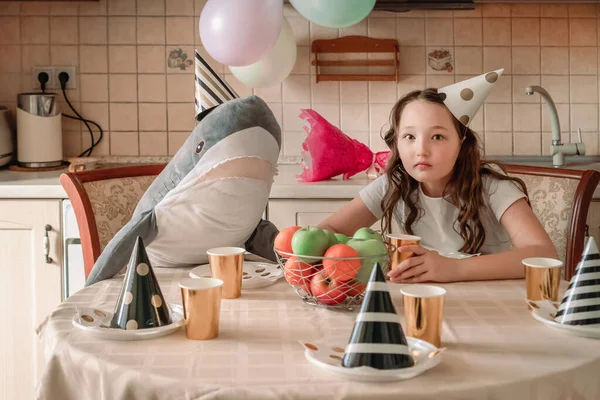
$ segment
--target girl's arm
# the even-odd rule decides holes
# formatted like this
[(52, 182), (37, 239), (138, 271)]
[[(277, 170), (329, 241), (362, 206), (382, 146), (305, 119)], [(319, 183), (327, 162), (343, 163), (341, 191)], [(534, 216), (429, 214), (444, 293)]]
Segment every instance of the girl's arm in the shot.
[(524, 268), (521, 262), (526, 257), (540, 257), (559, 258), (556, 250), (551, 240), (525, 199), (520, 199), (515, 202), (505, 211), (500, 220), (510, 237), (514, 248), (505, 252), (459, 260), (456, 264), (456, 280), (464, 281), (469, 280), (512, 279), (524, 277)]
[(513, 203), (503, 214), (500, 221), (507, 231), (515, 248), (501, 253), (463, 259), (452, 259), (443, 257), (435, 251), (430, 251), (417, 245), (406, 246), (400, 247), (401, 251), (413, 252), (416, 256), (404, 261), (392, 269), (388, 274), (392, 282), (414, 283), (431, 281), (436, 282), (445, 282), (524, 278), (524, 268), (521, 262), (526, 257), (543, 257), (558, 258), (556, 251), (550, 239), (524, 198)]
[(371, 227), (378, 219), (368, 208), (359, 195), (335, 213), (327, 218), (318, 225), (320, 228), (327, 229), (335, 233), (341, 233), (351, 237), (360, 227)]

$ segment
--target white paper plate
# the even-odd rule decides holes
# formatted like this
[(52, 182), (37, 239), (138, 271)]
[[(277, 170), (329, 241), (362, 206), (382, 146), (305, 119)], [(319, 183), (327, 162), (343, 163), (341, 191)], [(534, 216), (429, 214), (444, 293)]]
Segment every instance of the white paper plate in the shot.
[(541, 301), (528, 301), (529, 304), (534, 303), (538, 308), (532, 305), (532, 316), (536, 319), (552, 329), (571, 335), (590, 338), (600, 338), (600, 325), (592, 326), (562, 324), (555, 321), (553, 316), (557, 311), (556, 306), (551, 302), (547, 300), (543, 300)]
[[(260, 288), (272, 285), (283, 276), (283, 270), (276, 264), (257, 262), (253, 262), (245, 261), (243, 266), (242, 289), (253, 289)], [(189, 272), (189, 276), (193, 278), (211, 277), (210, 267), (208, 263), (194, 268)]]
[(170, 334), (179, 329), (184, 323), (183, 309), (181, 305), (174, 304), (170, 304), (172, 320), (171, 324), (159, 327), (153, 328), (130, 330), (126, 330), (118, 328), (111, 328), (110, 323), (114, 313), (94, 308), (77, 308), (78, 313), (73, 316), (72, 323), (74, 327), (95, 337), (102, 339), (124, 341), (143, 340), (156, 338)]
[(346, 368), (342, 366), (342, 359), (344, 355), (344, 349), (347, 344), (347, 339), (339, 338), (324, 342), (300, 342), (305, 349), (305, 357), (312, 364), (335, 374), (351, 380), (373, 382), (380, 382), (406, 380), (415, 377), (436, 366), (441, 362), (441, 354), (444, 349), (439, 349), (435, 346), (425, 341), (411, 337), (407, 337), (408, 346), (416, 362), (414, 366), (400, 369), (388, 370), (381, 370), (365, 366), (354, 368)]

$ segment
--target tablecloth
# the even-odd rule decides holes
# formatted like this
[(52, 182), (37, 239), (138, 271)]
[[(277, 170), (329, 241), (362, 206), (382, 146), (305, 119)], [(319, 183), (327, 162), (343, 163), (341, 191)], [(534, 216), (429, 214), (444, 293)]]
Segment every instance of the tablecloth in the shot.
[[(388, 383), (351, 382), (312, 365), (304, 358), (304, 350), (298, 341), (318, 341), (331, 336), (350, 335), (356, 314), (348, 311), (335, 311), (305, 304), (284, 279), (269, 287), (243, 291), (241, 299), (222, 300), (219, 338), (208, 341), (186, 340), (183, 328), (168, 336), (151, 340), (124, 342), (97, 339), (74, 328), (71, 322), (77, 307), (90, 306), (112, 311), (122, 283), (120, 276), (85, 288), (62, 303), (38, 328), (47, 363), (38, 386), (38, 396), (42, 399), (289, 399), (323, 398), (328, 399), (545, 399), (600, 399), (600, 340), (576, 337), (552, 330), (531, 316), (524, 301), (525, 285), (523, 280), (457, 283), (441, 285), (447, 289), (442, 332), (442, 346), (447, 347), (438, 366), (413, 379)], [(154, 268), (167, 302), (182, 303), (177, 281), (188, 275), (188, 269)], [(393, 301), (404, 325), (400, 285), (390, 284)], [(561, 294), (568, 283), (563, 282)]]

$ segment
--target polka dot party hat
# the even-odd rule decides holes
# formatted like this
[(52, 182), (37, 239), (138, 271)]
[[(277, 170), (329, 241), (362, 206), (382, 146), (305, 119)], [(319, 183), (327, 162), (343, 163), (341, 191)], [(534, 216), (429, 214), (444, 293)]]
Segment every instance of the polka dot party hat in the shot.
[(129, 261), (120, 294), (117, 300), (111, 324), (111, 328), (119, 328), (129, 330), (151, 328), (167, 325), (171, 323), (170, 309), (166, 303), (151, 265), (141, 237), (138, 236)]
[(450, 111), (464, 126), (468, 126), (502, 74), (505, 69), (501, 69), (490, 72), (438, 89), (439, 94), (444, 103)]

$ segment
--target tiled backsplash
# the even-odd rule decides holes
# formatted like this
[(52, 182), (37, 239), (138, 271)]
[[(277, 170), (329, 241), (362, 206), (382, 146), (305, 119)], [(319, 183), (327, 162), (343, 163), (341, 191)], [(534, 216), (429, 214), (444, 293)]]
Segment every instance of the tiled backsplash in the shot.
[[(525, 87), (532, 84), (544, 86), (554, 98), (559, 112), (564, 141), (575, 139), (577, 128), (581, 128), (589, 154), (598, 154), (599, 106), (598, 60), (599, 10), (596, 4), (561, 5), (555, 4), (486, 4), (473, 11), (437, 11), (394, 14), (375, 13), (357, 25), (343, 29), (330, 29), (311, 24), (287, 5), (285, 13), (296, 35), (298, 46), (298, 60), (292, 74), (280, 85), (254, 91), (268, 103), (282, 126), (284, 134), (282, 156), (289, 161), (300, 154), (300, 145), (305, 135), (298, 115), (301, 108), (313, 108), (348, 134), (378, 150), (385, 149), (380, 134), (395, 100), (409, 90), (443, 86), (487, 71), (504, 67), (505, 73), (471, 125), (480, 134), (489, 155), (536, 155), (548, 153), (551, 137), (550, 118), (538, 95), (525, 96)], [(32, 67), (38, 65), (75, 65), (78, 70), (78, 89), (68, 91), (70, 99), (85, 117), (99, 123), (105, 131), (105, 138), (95, 151), (96, 155), (128, 156), (173, 155), (195, 126), (194, 115), (193, 52), (196, 47), (204, 54), (197, 29), (200, 12), (207, 0), (103, 0), (98, 2), (0, 2), (0, 103), (15, 108), (17, 93), (32, 90)], [(314, 83), (314, 70), (310, 63), (310, 44), (313, 39), (365, 35), (381, 38), (397, 38), (400, 44), (400, 82), (332, 82)], [(89, 145), (89, 133), (78, 123), (63, 119), (65, 155), (75, 155)], [(209, 61), (242, 96), (253, 91), (238, 82), (226, 68), (208, 57)], [(63, 101), (62, 111), (69, 111)]]

